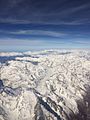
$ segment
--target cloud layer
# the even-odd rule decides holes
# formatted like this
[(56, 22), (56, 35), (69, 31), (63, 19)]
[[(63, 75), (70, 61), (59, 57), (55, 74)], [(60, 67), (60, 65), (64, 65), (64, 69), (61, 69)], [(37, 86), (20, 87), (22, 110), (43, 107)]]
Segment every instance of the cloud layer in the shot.
[(74, 25), (87, 24), (85, 23), (90, 24), (90, 2), (89, 0), (85, 1), (87, 0), (55, 0), (57, 1), (53, 0), (11, 0), (0, 0), (0, 22), (2, 23), (6, 23), (21, 24), (19, 23), (26, 24), (32, 23), (45, 24), (57, 24), (62, 25), (60, 24), (67, 25)]
[(9, 47), (13, 48), (14, 47), (19, 49), (19, 47), (23, 49), (30, 48), (28, 47), (37, 48), (64, 48), (90, 48), (90, 0), (0, 0), (0, 52), (2, 48), (3, 49), (9, 49)]

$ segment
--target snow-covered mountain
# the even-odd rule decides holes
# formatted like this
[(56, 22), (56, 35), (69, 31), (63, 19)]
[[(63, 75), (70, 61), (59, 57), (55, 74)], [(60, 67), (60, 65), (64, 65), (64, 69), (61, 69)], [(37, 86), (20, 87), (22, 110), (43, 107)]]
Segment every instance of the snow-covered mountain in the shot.
[(35, 52), (15, 53), (0, 53), (0, 76), (1, 74), (0, 83), (0, 120), (90, 120), (90, 102), (88, 98), (90, 98), (89, 90), (90, 86), (90, 51), (89, 51), (65, 50), (62, 51), (58, 50), (46, 50), (44, 51)]

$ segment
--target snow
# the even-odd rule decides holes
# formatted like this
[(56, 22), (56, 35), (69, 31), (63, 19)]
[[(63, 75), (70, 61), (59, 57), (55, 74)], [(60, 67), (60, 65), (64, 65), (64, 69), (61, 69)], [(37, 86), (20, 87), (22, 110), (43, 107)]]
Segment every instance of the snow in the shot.
[[(43, 112), (43, 119), (50, 116), (53, 117), (54, 120), (59, 119), (63, 120), (68, 120), (68, 117), (70, 117), (70, 114), (77, 114), (79, 111), (77, 103), (78, 100), (83, 100), (83, 96), (85, 95), (87, 90), (85, 86), (90, 86), (90, 51), (86, 50), (81, 51), (77, 50), (62, 50), (64, 51), (58, 50), (45, 50), (43, 51), (35, 52), (15, 53), (0, 53), (0, 57), (4, 56), (8, 57), (5, 62), (5, 58), (3, 62), (5, 63), (1, 62), (0, 67), (1, 68), (0, 73), (1, 77), (0, 84), (0, 120), (32, 120), (36, 118), (37, 116), (37, 120), (41, 115), (41, 112)], [(14, 59), (10, 59), (11, 55), (16, 57)], [(1, 91), (1, 85), (3, 85), (3, 89)], [(3, 109), (4, 114), (2, 114), (1, 109)], [(3, 61), (3, 57), (2, 60), (0, 61)]]

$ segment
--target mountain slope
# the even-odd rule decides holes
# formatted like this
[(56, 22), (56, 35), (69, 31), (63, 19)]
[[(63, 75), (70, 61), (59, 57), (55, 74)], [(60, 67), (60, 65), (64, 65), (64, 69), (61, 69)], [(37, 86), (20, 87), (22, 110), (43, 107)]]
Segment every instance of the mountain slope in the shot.
[(80, 120), (88, 120), (90, 119), (86, 113), (84, 116), (84, 113), (79, 114), (82, 110), (84, 108), (80, 108), (84, 102), (89, 112), (89, 101), (84, 99), (90, 86), (90, 51), (69, 51), (49, 50), (51, 51), (47, 51), (20, 53), (13, 54), (9, 53), (2, 53), (0, 57), (3, 61), (3, 58), (5, 58), (3, 63), (2, 61), (1, 64), (1, 68), (0, 72), (1, 76), (0, 85), (0, 120), (78, 120), (77, 115), (81, 116)]

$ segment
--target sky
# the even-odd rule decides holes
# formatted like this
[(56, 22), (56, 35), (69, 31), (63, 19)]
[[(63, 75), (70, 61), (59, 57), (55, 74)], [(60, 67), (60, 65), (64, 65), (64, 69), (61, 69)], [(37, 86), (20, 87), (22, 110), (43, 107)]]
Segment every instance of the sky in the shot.
[(32, 50), (51, 49), (90, 49), (90, 0), (0, 0), (0, 51), (25, 51)]

